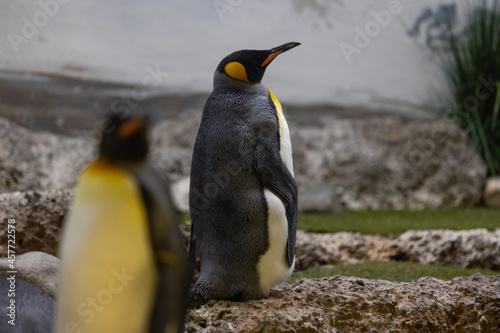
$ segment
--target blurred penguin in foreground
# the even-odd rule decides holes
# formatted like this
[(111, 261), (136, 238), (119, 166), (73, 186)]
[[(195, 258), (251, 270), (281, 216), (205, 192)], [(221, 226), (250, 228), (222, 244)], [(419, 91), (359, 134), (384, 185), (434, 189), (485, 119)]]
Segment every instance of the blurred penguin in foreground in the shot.
[(80, 332), (105, 333), (183, 332), (189, 282), (186, 252), (178, 225), (178, 219), (169, 192), (169, 188), (162, 177), (147, 165), (146, 160), (148, 151), (147, 126), (145, 119), (128, 117), (118, 114), (112, 114), (99, 125), (102, 135), (98, 157), (80, 177), (69, 214), (63, 226), (63, 234), (59, 249), (59, 255), (62, 261), (58, 299), (58, 312), (55, 332)]

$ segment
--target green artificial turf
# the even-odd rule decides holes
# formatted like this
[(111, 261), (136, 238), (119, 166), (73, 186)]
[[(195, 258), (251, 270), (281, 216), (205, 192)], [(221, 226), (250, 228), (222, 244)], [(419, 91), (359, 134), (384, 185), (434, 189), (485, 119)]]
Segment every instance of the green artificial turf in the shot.
[[(370, 210), (362, 211), (353, 211), (347, 210), (339, 214), (323, 213), (299, 213), (298, 227), (307, 231), (329, 233), (344, 231), (368, 234), (391, 235), (397, 235), (408, 230), (421, 229), (443, 229), (462, 230), (480, 228), (492, 230), (500, 227), (500, 210), (480, 207), (461, 208), (442, 210), (427, 210), (419, 211), (397, 210), (374, 211)], [(321, 267), (294, 273), (289, 282), (302, 278), (309, 278), (339, 275), (373, 279), (381, 279), (393, 281), (411, 281), (423, 276), (431, 276), (443, 280), (448, 280), (460, 276), (469, 276), (478, 272), (487, 275), (500, 275), (500, 272), (482, 269), (467, 269), (445, 266), (438, 266), (407, 262), (368, 262), (356, 264), (348, 264), (331, 267)], [(189, 214), (185, 213), (180, 215), (183, 222), (191, 221)]]
[(340, 265), (332, 267), (318, 267), (299, 272), (294, 273), (288, 282), (292, 282), (301, 278), (314, 278), (332, 276), (336, 275), (349, 276), (371, 279), (379, 279), (403, 282), (411, 281), (420, 277), (429, 276), (443, 280), (449, 280), (456, 277), (463, 276), (469, 276), (479, 272), (485, 275), (500, 275), (500, 272), (483, 269), (467, 268), (461, 268), (446, 266), (436, 266), (432, 265), (407, 262), (399, 262), (391, 261), (389, 262), (370, 262)]
[(298, 227), (308, 231), (324, 233), (345, 231), (384, 235), (399, 234), (411, 229), (446, 229), (459, 230), (481, 228), (492, 230), (496, 228), (500, 228), (500, 210), (498, 209), (473, 207), (475, 208), (461, 208), (442, 210), (427, 210), (419, 211), (397, 210), (379, 210), (353, 211), (347, 210), (339, 214), (323, 213), (303, 213), (299, 214)]
[[(500, 227), (500, 209), (496, 209), (480, 207), (472, 208), (457, 208), (453, 209), (412, 211), (406, 210), (370, 210), (358, 211), (346, 210), (339, 214), (325, 213), (300, 213), (298, 220), (298, 228), (307, 231), (325, 233), (345, 231), (352, 232), (360, 232), (366, 234), (375, 234), (384, 235), (399, 234), (408, 230), (423, 229), (444, 229), (461, 230), (481, 228), (485, 228), (489, 230), (493, 230)], [(181, 213), (180, 218), (182, 222), (190, 221), (190, 217), (189, 213)]]

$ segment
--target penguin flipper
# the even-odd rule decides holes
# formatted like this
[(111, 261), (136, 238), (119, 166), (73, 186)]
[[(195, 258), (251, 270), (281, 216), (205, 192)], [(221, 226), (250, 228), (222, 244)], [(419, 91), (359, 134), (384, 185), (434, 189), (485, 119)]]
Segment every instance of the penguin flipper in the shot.
[(285, 208), (288, 225), (287, 254), (288, 263), (291, 268), (294, 261), (294, 256), (298, 215), (298, 206), (297, 201), (298, 195), (297, 186), (295, 180), (283, 162), (280, 155), (278, 148), (271, 144), (264, 141), (257, 144), (254, 153), (254, 167), (264, 186), (276, 195), (283, 203)]
[(150, 168), (143, 168), (135, 173), (140, 185), (148, 213), (148, 217), (153, 250), (159, 274), (159, 283), (151, 318), (150, 332), (182, 332), (187, 306), (188, 290), (190, 282), (188, 271), (186, 253), (181, 233), (178, 227), (179, 221), (170, 194), (168, 183), (156, 172)]
[(198, 257), (197, 251), (197, 247), (195, 234), (194, 225), (192, 221), (191, 223), (191, 227), (190, 240), (188, 258), (188, 262), (189, 272), (188, 276), (192, 279), (193, 277), (196, 265), (197, 255)]

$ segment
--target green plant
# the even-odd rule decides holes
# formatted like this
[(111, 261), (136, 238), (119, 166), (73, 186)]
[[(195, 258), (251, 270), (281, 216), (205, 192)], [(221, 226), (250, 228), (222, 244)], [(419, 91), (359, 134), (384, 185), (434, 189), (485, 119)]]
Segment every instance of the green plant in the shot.
[(497, 0), (491, 1), (483, 0), (481, 4), (469, 9), (463, 31), (460, 36), (450, 33), (445, 45), (449, 52), (442, 55), (442, 62), (455, 99), (455, 106), (447, 110), (446, 115), (467, 132), (478, 151), (482, 156), (488, 168), (488, 175), (500, 175), (500, 122), (499, 118), (500, 100), (500, 6)]

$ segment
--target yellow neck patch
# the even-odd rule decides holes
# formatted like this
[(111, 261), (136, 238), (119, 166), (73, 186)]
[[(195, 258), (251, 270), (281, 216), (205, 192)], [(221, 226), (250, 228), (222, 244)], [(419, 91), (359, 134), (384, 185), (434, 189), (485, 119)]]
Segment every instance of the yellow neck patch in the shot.
[(88, 166), (87, 171), (88, 172), (92, 173), (107, 172), (124, 172), (126, 171), (105, 159), (98, 157), (93, 163)]
[(241, 63), (237, 62), (230, 62), (224, 68), (227, 75), (234, 79), (240, 80), (249, 83), (253, 83), (248, 80), (246, 71), (244, 67)]
[(284, 135), (283, 134), (283, 123), (287, 121), (285, 120), (282, 107), (279, 101), (275, 96), (270, 89), (266, 87), (268, 90), (270, 94), (270, 96), (276, 108), (277, 115), (279, 126), (280, 132), (280, 136)]

